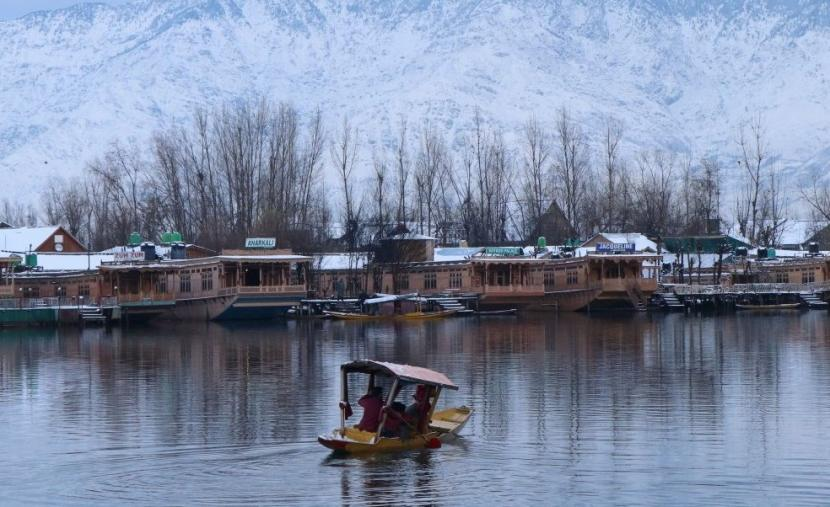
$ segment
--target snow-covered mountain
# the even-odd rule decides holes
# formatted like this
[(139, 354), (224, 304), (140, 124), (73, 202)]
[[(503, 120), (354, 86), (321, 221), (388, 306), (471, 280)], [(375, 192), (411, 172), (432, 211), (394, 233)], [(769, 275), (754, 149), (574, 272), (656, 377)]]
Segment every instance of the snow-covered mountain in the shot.
[(427, 117), (457, 142), (470, 125), (475, 107), (508, 133), (517, 131), (531, 113), (547, 122), (559, 106), (568, 106), (589, 133), (597, 133), (608, 114), (624, 119), (630, 149), (649, 146), (690, 147), (696, 155), (735, 153), (736, 126), (757, 111), (765, 116), (771, 145), (802, 179), (823, 171), (830, 155), (830, 5), (824, 0), (639, 0), (144, 0), (117, 7), (92, 4), (33, 14), (0, 24), (0, 198), (36, 197), (48, 176), (78, 173), (88, 159), (102, 153), (114, 138), (144, 140), (160, 127), (188, 119), (193, 108), (255, 93), (296, 104), (303, 111), (320, 106), (333, 128), (346, 113), (368, 137), (390, 137), (402, 115), (415, 123)]

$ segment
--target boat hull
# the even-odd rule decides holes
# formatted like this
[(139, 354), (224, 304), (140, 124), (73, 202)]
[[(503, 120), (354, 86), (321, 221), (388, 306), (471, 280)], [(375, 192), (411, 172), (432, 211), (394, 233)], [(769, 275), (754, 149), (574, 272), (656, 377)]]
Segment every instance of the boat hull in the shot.
[(373, 315), (331, 311), (325, 311), (324, 314), (338, 320), (376, 321), (379, 320), (421, 320), (438, 319), (448, 317), (457, 313), (457, 310), (445, 310), (447, 311), (429, 312), (414, 312), (402, 314), (380, 315)]
[(797, 309), (802, 305), (799, 303), (778, 304), (774, 305), (753, 305), (739, 304), (735, 304), (736, 309), (743, 310), (792, 310)]
[(462, 406), (435, 412), (429, 426), (429, 432), (423, 435), (414, 435), (408, 439), (382, 437), (377, 440), (375, 433), (365, 432), (353, 427), (348, 427), (343, 431), (337, 429), (326, 435), (319, 435), (318, 442), (323, 446), (337, 453), (346, 454), (368, 454), (394, 452), (440, 447), (440, 442), (449, 441), (457, 437), (459, 432), (464, 428), (472, 413), (472, 409)]

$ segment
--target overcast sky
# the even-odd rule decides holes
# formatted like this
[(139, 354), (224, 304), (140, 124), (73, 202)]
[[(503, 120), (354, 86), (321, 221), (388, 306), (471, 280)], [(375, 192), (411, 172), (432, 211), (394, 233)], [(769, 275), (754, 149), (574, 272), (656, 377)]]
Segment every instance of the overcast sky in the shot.
[[(0, 20), (4, 20), (13, 19), (34, 11), (54, 9), (68, 6), (80, 3), (94, 3), (81, 0), (0, 0)], [(103, 3), (116, 4), (125, 3), (129, 0), (98, 0), (97, 3)]]

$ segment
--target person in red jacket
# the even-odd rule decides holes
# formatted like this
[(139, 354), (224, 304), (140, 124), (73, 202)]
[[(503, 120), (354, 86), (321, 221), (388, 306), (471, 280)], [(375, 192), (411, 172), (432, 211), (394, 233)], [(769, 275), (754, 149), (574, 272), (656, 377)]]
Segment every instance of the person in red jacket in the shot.
[(370, 432), (376, 432), (380, 423), (381, 413), (383, 406), (382, 391), (381, 387), (376, 387), (371, 388), (369, 393), (363, 396), (357, 403), (363, 408), (363, 415), (357, 427), (359, 430)]

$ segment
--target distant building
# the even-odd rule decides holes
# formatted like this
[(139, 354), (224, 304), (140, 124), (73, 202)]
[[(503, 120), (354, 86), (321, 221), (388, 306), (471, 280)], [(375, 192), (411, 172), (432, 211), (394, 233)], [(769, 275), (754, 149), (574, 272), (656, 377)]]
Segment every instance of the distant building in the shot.
[(548, 244), (559, 245), (563, 244), (570, 239), (577, 237), (577, 232), (556, 202), (552, 202), (548, 209), (542, 215), (533, 230), (530, 240), (534, 241), (540, 236), (545, 238)]
[(381, 239), (374, 258), (375, 262), (382, 264), (395, 263), (421, 262), (432, 261), (434, 258), (434, 252), (436, 240), (434, 237), (411, 233), (401, 233), (387, 238)]
[(61, 226), (46, 226), (44, 227), (30, 227), (18, 228), (6, 227), (0, 228), (0, 251), (8, 252), (23, 253), (33, 252), (38, 253), (71, 253), (86, 252), (86, 249), (81, 242)]
[(818, 248), (822, 251), (830, 250), (830, 225), (826, 225), (811, 235), (806, 239), (805, 244), (813, 243), (814, 242), (818, 244)]

